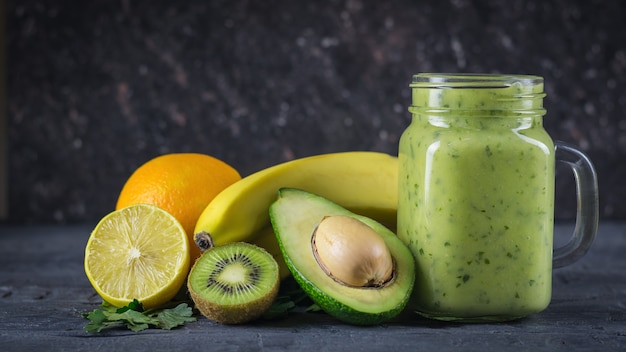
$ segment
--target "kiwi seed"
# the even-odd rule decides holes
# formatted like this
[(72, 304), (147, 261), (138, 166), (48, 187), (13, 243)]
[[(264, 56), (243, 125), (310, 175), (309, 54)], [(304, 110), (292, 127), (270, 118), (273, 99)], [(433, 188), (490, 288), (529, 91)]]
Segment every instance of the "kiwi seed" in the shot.
[(210, 248), (196, 261), (190, 272), (187, 285), (197, 309), (206, 317), (217, 322), (225, 324), (238, 324), (247, 322), (258, 318), (271, 306), (277, 295), (279, 286), (279, 274), (278, 265), (272, 255), (260, 247), (248, 243), (240, 242)]

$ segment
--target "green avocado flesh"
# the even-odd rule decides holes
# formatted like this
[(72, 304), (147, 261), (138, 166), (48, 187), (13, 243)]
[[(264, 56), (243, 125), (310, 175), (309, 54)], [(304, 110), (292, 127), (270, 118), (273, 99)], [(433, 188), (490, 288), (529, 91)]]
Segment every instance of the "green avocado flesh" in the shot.
[[(414, 262), (411, 252), (397, 237), (392, 231), (374, 220), (354, 213), (322, 197), (298, 189), (284, 188), (278, 191), (278, 199), (270, 206), (270, 218), (286, 263), (296, 280), (307, 294), (327, 313), (345, 322), (360, 325), (371, 325), (380, 323), (396, 316), (405, 308), (414, 285)], [(318, 223), (326, 216), (345, 215), (354, 217), (369, 226), (382, 237), (395, 261), (395, 278), (384, 287), (351, 287), (340, 284), (324, 272), (315, 259), (311, 245), (311, 236)]]

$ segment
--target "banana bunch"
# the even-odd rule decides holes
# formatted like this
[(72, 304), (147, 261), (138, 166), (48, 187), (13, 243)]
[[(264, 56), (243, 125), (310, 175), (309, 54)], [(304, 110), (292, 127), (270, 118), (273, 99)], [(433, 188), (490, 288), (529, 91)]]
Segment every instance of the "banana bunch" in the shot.
[(241, 241), (253, 243), (263, 247), (275, 257), (279, 263), (282, 278), (289, 275), (282, 258), (269, 218), (269, 207), (276, 199), (278, 189), (285, 187), (298, 188), (324, 197), (354, 212), (374, 219), (389, 226), (395, 226), (396, 221), (397, 203), (398, 165), (396, 157), (383, 153), (363, 151), (330, 153), (293, 160), (264, 169), (245, 177), (230, 186), (217, 195), (204, 210), (199, 218), (194, 231), (196, 235), (203, 232), (210, 234), (216, 245)]

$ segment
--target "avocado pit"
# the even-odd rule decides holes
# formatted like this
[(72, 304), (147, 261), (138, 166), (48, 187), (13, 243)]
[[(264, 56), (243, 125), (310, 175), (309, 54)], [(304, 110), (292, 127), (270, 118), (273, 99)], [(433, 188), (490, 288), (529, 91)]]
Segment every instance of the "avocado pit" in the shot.
[(353, 217), (341, 215), (335, 216), (325, 216), (317, 225), (313, 231), (311, 238), (311, 245), (314, 257), (319, 266), (327, 275), (340, 284), (351, 287), (372, 288), (384, 287), (393, 281), (395, 274), (395, 264), (390, 252), (382, 237), (370, 227)]

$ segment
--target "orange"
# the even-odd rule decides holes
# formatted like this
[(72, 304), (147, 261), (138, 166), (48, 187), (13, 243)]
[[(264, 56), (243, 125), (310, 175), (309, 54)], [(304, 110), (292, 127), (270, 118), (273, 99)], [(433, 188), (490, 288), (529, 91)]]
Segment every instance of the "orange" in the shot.
[(196, 222), (205, 208), (213, 198), (225, 188), (241, 179), (240, 174), (233, 167), (222, 161), (209, 155), (194, 153), (172, 153), (162, 155), (150, 160), (136, 169), (126, 182), (122, 189), (117, 202), (116, 209), (120, 209), (135, 204), (151, 204), (159, 207), (173, 215), (180, 223), (186, 232), (190, 242), (190, 257), (192, 264), (201, 254), (193, 239)]

